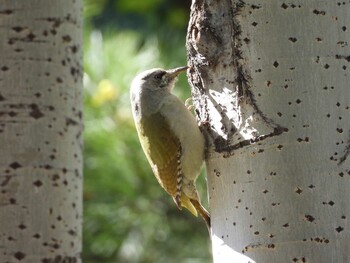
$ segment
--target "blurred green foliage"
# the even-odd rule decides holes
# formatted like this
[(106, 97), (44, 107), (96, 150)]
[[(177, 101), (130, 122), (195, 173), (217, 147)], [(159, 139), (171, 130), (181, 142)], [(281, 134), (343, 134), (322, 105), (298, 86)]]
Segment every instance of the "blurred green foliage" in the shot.
[[(163, 262), (203, 263), (211, 262), (209, 237), (204, 222), (199, 218), (195, 218), (186, 211), (178, 211), (172, 200), (159, 186), (140, 147), (132, 118), (129, 99), (129, 86), (134, 76), (141, 71), (154, 67), (172, 68), (186, 64), (185, 37), (190, 1), (160, 0), (85, 0), (84, 54), (85, 120), (84, 208), (83, 263), (148, 262), (152, 263)], [(183, 74), (178, 82), (176, 92), (182, 99), (189, 97), (189, 87)], [(200, 180), (199, 192), (206, 194), (203, 175)]]

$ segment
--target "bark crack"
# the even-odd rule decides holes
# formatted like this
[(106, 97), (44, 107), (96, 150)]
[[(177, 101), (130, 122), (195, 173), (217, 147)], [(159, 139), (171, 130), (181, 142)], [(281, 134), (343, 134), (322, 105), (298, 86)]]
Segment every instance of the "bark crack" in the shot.
[[(287, 130), (265, 115), (258, 104), (251, 89), (251, 75), (247, 66), (249, 62), (245, 57), (243, 45), (247, 43), (242, 39), (241, 16), (248, 8), (255, 9), (251, 6), (247, 6), (243, 0), (234, 1), (228, 0), (224, 3), (213, 3), (207, 0), (196, 1), (194, 0), (191, 7), (191, 16), (189, 24), (186, 43), (190, 68), (189, 75), (189, 80), (192, 90), (194, 101), (198, 100), (198, 106), (196, 112), (201, 122), (209, 123), (206, 127), (205, 134), (210, 145), (216, 152), (223, 153), (227, 156), (232, 155), (235, 150), (281, 134)], [(233, 8), (227, 9), (228, 5)]]
[(348, 137), (347, 145), (345, 147), (344, 153), (339, 160), (338, 165), (341, 165), (347, 158), (350, 154), (350, 130), (348, 133), (349, 139)]

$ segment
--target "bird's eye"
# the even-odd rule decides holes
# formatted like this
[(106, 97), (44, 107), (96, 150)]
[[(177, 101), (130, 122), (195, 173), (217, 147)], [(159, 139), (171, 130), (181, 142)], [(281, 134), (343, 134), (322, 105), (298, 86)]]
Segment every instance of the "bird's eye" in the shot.
[(160, 72), (154, 75), (155, 80), (156, 79), (161, 80), (165, 73), (166, 72)]

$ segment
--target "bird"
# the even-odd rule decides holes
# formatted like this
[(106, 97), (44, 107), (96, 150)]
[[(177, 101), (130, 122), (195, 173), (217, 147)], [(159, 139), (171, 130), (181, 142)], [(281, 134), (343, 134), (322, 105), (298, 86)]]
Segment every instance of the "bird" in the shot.
[(209, 231), (211, 226), (210, 216), (207, 210), (202, 206), (196, 187), (195, 183), (200, 171), (204, 159), (205, 145), (205, 138), (200, 130), (195, 117), (181, 100), (175, 95), (172, 92), (179, 74), (187, 70), (189, 66), (185, 66), (167, 70), (159, 68), (155, 68), (142, 72), (135, 77), (132, 82), (130, 92), (130, 97), (133, 116), (138, 136), (144, 152), (155, 176), (161, 186), (173, 199), (179, 209), (186, 208), (195, 216), (201, 215), (204, 220)]

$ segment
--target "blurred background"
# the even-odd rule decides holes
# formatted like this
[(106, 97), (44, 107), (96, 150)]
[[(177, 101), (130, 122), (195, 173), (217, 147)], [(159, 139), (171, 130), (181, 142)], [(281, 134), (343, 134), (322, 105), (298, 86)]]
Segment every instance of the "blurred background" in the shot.
[[(85, 96), (84, 100), (85, 120), (84, 208), (83, 251), (83, 263), (90, 263), (159, 262), (202, 263), (211, 262), (211, 252), (209, 236), (206, 227), (201, 218), (195, 218), (186, 211), (179, 211), (171, 199), (161, 188), (153, 175), (139, 143), (133, 121), (129, 101), (129, 86), (134, 76), (144, 70), (156, 67), (171, 68), (186, 65), (185, 40), (191, 0), (84, 0), (84, 82)], [(183, 101), (190, 96), (190, 89), (184, 73), (178, 81), (175, 92)], [(207, 208), (205, 183), (202, 175), (199, 181), (199, 190), (203, 195), (202, 200)]]

